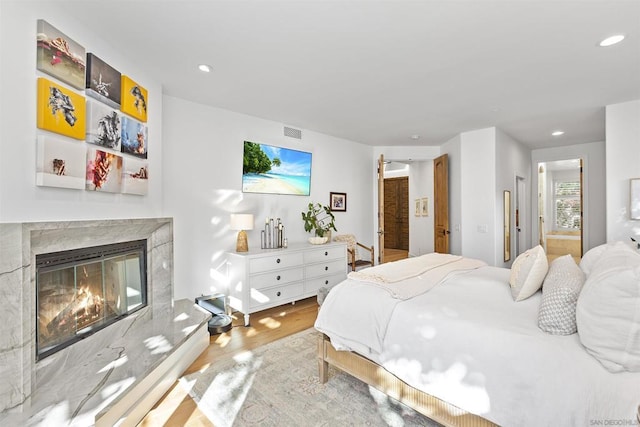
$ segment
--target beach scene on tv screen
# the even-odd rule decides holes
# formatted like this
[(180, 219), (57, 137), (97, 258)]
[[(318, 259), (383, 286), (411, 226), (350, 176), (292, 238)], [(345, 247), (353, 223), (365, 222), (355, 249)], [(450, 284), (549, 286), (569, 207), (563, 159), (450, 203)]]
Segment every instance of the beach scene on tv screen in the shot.
[(311, 153), (246, 141), (244, 141), (242, 192), (259, 193), (305, 195), (310, 195), (311, 161)]

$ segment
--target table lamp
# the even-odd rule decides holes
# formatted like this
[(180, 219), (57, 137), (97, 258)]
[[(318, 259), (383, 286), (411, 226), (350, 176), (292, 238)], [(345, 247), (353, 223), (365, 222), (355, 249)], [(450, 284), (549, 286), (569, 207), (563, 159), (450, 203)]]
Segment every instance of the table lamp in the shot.
[(254, 218), (253, 214), (231, 214), (230, 219), (230, 228), (233, 230), (238, 230), (236, 252), (248, 252), (248, 242), (247, 237), (246, 230), (252, 230), (254, 227)]

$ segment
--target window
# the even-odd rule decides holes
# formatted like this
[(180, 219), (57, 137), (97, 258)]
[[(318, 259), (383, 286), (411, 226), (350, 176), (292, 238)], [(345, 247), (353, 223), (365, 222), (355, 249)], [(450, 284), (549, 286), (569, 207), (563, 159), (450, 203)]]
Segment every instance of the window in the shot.
[(555, 229), (581, 230), (581, 211), (580, 188), (580, 183), (579, 179), (574, 179), (570, 180), (560, 180), (554, 181), (554, 207)]

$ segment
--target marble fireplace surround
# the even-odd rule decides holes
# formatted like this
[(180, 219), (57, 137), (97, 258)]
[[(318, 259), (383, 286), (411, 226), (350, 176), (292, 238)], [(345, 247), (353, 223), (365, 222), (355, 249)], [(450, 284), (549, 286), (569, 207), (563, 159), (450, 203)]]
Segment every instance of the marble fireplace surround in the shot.
[[(0, 316), (0, 425), (135, 425), (209, 343), (207, 322), (211, 315), (187, 300), (173, 301), (173, 223), (171, 218), (133, 219), (16, 223), (0, 223), (0, 295), (4, 303)], [(36, 363), (35, 332), (35, 255), (45, 253), (128, 241), (147, 238), (148, 306), (68, 347)]]

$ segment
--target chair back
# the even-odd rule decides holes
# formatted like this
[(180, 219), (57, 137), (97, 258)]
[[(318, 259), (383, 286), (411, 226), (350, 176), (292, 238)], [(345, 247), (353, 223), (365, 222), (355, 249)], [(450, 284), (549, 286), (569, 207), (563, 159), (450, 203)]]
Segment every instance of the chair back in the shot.
[(334, 236), (333, 241), (340, 242), (346, 242), (348, 251), (354, 251), (356, 261), (361, 259), (358, 251), (357, 240), (354, 234), (342, 234)]

